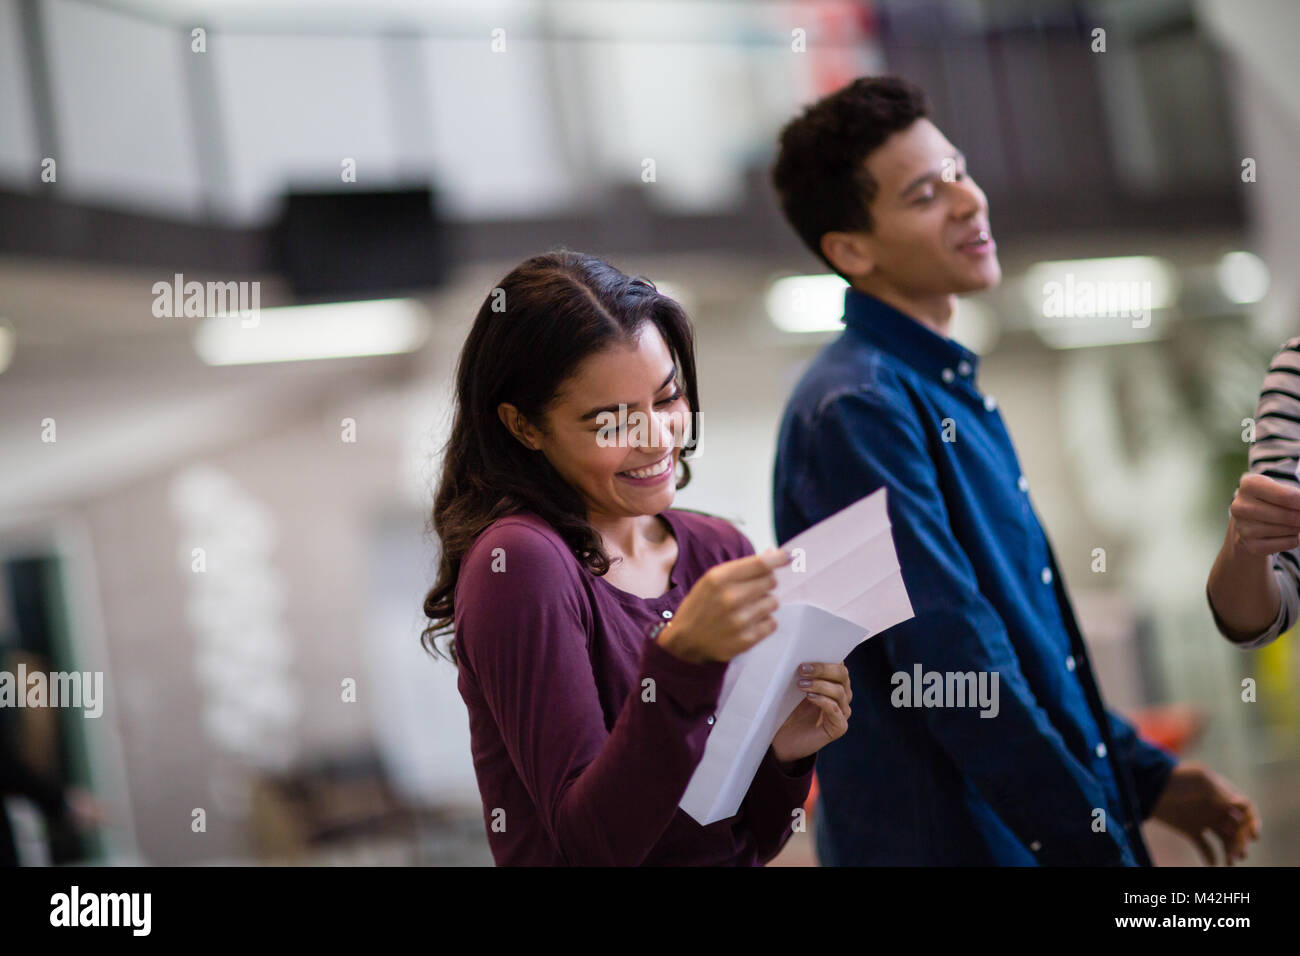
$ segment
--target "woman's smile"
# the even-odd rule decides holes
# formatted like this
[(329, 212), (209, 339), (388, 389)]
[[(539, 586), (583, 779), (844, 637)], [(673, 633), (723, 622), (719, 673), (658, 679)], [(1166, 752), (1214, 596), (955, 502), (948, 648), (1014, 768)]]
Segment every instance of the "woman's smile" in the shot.
[(645, 467), (615, 473), (617, 477), (629, 483), (642, 486), (656, 485), (668, 480), (672, 476), (674, 456), (671, 450), (660, 460)]

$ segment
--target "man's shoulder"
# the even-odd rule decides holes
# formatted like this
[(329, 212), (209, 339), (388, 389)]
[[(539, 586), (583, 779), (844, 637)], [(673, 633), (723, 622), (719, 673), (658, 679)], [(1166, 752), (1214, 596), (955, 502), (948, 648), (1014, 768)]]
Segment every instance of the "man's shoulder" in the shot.
[(905, 400), (908, 370), (889, 353), (846, 332), (822, 349), (800, 376), (787, 403), (785, 417), (787, 422), (796, 421), (811, 425), (833, 404), (850, 396), (860, 396), (882, 405), (891, 405)]

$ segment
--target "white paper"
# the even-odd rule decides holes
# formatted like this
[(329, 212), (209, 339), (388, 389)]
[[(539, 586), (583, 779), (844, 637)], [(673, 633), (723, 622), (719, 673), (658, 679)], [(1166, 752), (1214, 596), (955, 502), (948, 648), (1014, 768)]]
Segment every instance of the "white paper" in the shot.
[(735, 816), (776, 732), (803, 699), (795, 668), (804, 661), (841, 662), (859, 643), (913, 616), (896, 555), (886, 508), (886, 490), (882, 488), (791, 539), (782, 547), (796, 559), (776, 571), (777, 631), (730, 662), (724, 679), (715, 720), (704, 753), (679, 805), (697, 822), (706, 825)]

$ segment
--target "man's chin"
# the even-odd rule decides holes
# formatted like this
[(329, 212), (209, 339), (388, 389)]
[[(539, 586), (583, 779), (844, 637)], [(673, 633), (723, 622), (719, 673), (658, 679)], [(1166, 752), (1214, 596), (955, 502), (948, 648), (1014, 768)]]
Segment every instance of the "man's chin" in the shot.
[(957, 294), (969, 294), (989, 290), (1000, 284), (1002, 276), (1000, 265), (995, 261), (990, 266), (986, 266), (972, 273), (968, 272), (964, 279), (961, 289), (957, 290)]

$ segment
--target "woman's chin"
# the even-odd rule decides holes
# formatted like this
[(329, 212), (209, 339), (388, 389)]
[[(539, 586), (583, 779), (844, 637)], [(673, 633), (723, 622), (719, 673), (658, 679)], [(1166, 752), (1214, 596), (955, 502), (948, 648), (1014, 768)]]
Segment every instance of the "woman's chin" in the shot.
[(625, 486), (619, 489), (617, 500), (623, 503), (624, 510), (640, 515), (650, 515), (657, 514), (671, 507), (675, 498), (675, 483), (670, 481), (663, 487), (647, 489), (628, 488), (624, 482), (618, 483)]

